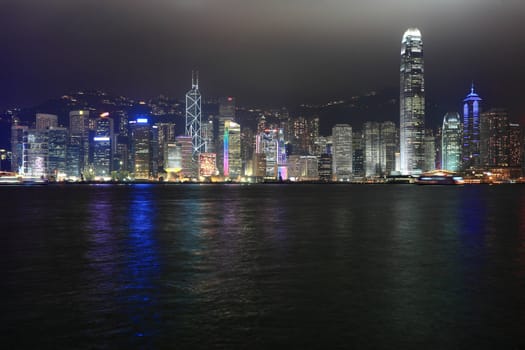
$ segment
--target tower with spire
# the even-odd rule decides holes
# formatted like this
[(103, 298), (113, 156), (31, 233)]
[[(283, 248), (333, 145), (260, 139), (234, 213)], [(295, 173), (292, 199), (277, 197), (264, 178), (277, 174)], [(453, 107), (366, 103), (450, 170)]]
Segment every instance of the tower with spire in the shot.
[(480, 125), (481, 103), (482, 100), (475, 91), (474, 84), (472, 81), (470, 92), (463, 101), (463, 130), (462, 153), (462, 167), (464, 170), (477, 169), (481, 166), (480, 155)]
[(421, 33), (418, 28), (409, 28), (404, 34), (402, 39), (401, 54), (400, 77), (400, 169), (403, 174), (416, 174), (421, 172), (425, 166), (424, 137), (425, 101), (424, 67), (423, 48), (423, 43)]
[[(199, 160), (200, 153), (204, 152), (204, 143), (201, 130), (201, 95), (199, 89), (199, 82), (198, 71), (196, 72), (192, 71), (192, 86), (191, 90), (187, 92), (185, 102), (186, 102), (185, 125), (185, 135), (191, 137), (192, 149), (192, 155), (193, 163), (197, 165)], [(198, 169), (196, 165), (194, 169)]]

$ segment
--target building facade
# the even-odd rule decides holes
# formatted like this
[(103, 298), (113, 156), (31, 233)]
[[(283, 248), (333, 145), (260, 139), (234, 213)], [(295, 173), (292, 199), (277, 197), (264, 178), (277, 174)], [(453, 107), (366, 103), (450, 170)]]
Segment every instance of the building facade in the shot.
[(443, 122), (441, 140), (441, 168), (449, 171), (456, 172), (461, 169), (462, 159), (461, 155), (462, 153), (462, 126), (460, 114), (452, 111), (444, 115)]
[(55, 180), (61, 180), (67, 176), (67, 157), (68, 135), (68, 129), (61, 127), (50, 127), (47, 132), (48, 134), (48, 161), (49, 175), (53, 176)]
[(352, 127), (347, 124), (337, 124), (332, 129), (332, 163), (333, 181), (350, 181), (352, 177)]
[(199, 154), (205, 151), (204, 146), (204, 142), (202, 137), (201, 124), (202, 107), (201, 106), (201, 95), (199, 89), (198, 74), (192, 74), (192, 89), (186, 93), (186, 106), (185, 135), (191, 137), (192, 142), (193, 176), (198, 176), (198, 170)]
[(421, 172), (424, 166), (424, 139), (425, 98), (423, 44), (421, 33), (417, 28), (410, 28), (404, 34), (402, 39), (401, 54), (400, 77), (400, 169), (402, 174), (415, 174)]
[(481, 164), (480, 153), (480, 124), (481, 102), (482, 100), (474, 90), (474, 86), (473, 83), (470, 92), (463, 101), (463, 126), (462, 165), (464, 170), (480, 168)]
[(231, 179), (236, 179), (242, 175), (241, 142), (241, 128), (239, 124), (230, 120), (226, 120), (224, 124), (223, 149), (223, 177)]
[(149, 119), (145, 117), (139, 117), (129, 122), (130, 128), (131, 154), (131, 171), (136, 179), (148, 179), (152, 176), (151, 161), (151, 141), (152, 137), (151, 126), (149, 123)]
[(510, 164), (509, 158), (510, 154), (510, 126), (508, 112), (504, 109), (492, 109), (481, 114), (480, 129), (480, 163), (483, 168), (506, 167)]

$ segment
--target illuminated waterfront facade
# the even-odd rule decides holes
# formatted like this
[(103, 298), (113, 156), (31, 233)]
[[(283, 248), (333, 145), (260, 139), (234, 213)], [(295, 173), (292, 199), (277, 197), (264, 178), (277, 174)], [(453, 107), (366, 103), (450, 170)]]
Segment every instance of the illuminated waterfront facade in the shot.
[(332, 165), (333, 179), (336, 181), (349, 181), (352, 176), (352, 127), (347, 124), (337, 124), (332, 129)]
[(480, 124), (481, 102), (482, 100), (474, 90), (474, 86), (473, 83), (470, 92), (463, 101), (464, 104), (463, 109), (463, 132), (462, 159), (462, 166), (464, 170), (472, 169), (476, 169), (481, 166), (480, 153)]
[(166, 162), (165, 157), (166, 152), (167, 144), (176, 142), (175, 141), (176, 134), (175, 129), (175, 123), (156, 123), (157, 131), (158, 161), (158, 165), (163, 168), (167, 167), (166, 166)]
[(318, 158), (315, 156), (310, 156), (292, 155), (288, 157), (287, 177), (292, 181), (315, 181), (319, 179), (318, 166)]
[(217, 122), (217, 132), (215, 152), (217, 156), (217, 166), (219, 170), (221, 175), (226, 176), (224, 166), (225, 162), (224, 157), (225, 152), (224, 147), (225, 126), (227, 121), (235, 121), (236, 110), (235, 107), (235, 98), (230, 96), (231, 97), (223, 97), (219, 98), (219, 114), (216, 118)]
[(364, 152), (365, 145), (364, 141), (363, 132), (357, 130), (352, 132), (352, 168), (354, 177), (365, 177)]
[(319, 156), (318, 161), (318, 175), (320, 180), (328, 182), (332, 180), (332, 155), (330, 154), (324, 153)]
[(242, 166), (241, 153), (241, 137), (240, 125), (230, 120), (226, 120), (224, 124), (223, 147), (223, 177), (231, 179), (235, 179), (241, 175)]
[(523, 139), (522, 130), (520, 124), (514, 123), (509, 123), (509, 166), (514, 167), (518, 167), (523, 166)]
[(148, 118), (144, 117), (140, 117), (130, 121), (131, 153), (132, 157), (131, 158), (132, 173), (136, 179), (148, 179), (152, 176), (151, 165), (151, 152), (150, 148), (151, 134), (151, 127)]
[(195, 176), (194, 169), (194, 165), (195, 163), (193, 159), (193, 145), (192, 140), (190, 136), (176, 136), (176, 144), (179, 151), (180, 159), (180, 178), (187, 179), (193, 178)]
[(37, 129), (29, 129), (24, 133), (23, 154), (23, 175), (41, 177), (48, 177), (48, 158), (49, 154), (48, 139), (48, 135), (47, 130)]
[(415, 28), (410, 28), (404, 34), (402, 40), (400, 74), (400, 169), (402, 174), (415, 174), (421, 172), (424, 166), (424, 148), (423, 144), (424, 132), (425, 102), (423, 46), (421, 34), (419, 30)]
[[(365, 174), (366, 177), (371, 177), (389, 175), (395, 168), (395, 154), (397, 150), (397, 129), (395, 123), (391, 122), (385, 122), (381, 123), (375, 122), (366, 122), (363, 127), (363, 143)], [(354, 167), (354, 175), (356, 170)]]
[(381, 158), (382, 150), (382, 146), (380, 135), (380, 124), (376, 122), (366, 122), (363, 126), (364, 148), (365, 177), (371, 177), (380, 175), (382, 171), (381, 167), (382, 163)]
[(507, 110), (501, 109), (492, 109), (482, 113), (480, 123), (480, 152), (481, 164), (483, 168), (500, 167), (509, 167), (510, 145), (509, 119)]
[(207, 121), (207, 122), (201, 124), (201, 132), (204, 144), (204, 152), (209, 153), (215, 153), (215, 147), (214, 126), (213, 119), (211, 116)]
[(388, 175), (395, 171), (396, 159), (395, 155), (398, 150), (398, 139), (399, 141), (397, 125), (393, 122), (387, 121), (382, 123), (381, 124), (381, 140), (382, 146), (381, 163), (382, 175)]
[(18, 173), (22, 172), (23, 158), (23, 147), (24, 133), (27, 132), (28, 128), (27, 126), (21, 125), (20, 126), (19, 121), (16, 117), (13, 121), (13, 124), (11, 128), (11, 149), (12, 153), (11, 162), (11, 171)]
[(451, 112), (444, 115), (443, 122), (441, 140), (441, 168), (449, 171), (456, 172), (460, 170), (462, 162), (461, 160), (462, 148), (462, 125), (459, 113)]
[(95, 176), (106, 177), (110, 175), (112, 159), (113, 131), (113, 119), (106, 115), (100, 117), (95, 120), (95, 126), (94, 135), (91, 141), (93, 152), (93, 170)]
[(214, 153), (201, 153), (199, 157), (199, 176), (204, 177), (210, 177), (216, 175), (217, 170), (216, 169), (216, 154)]
[(49, 175), (53, 176), (57, 180), (65, 177), (67, 170), (66, 164), (67, 158), (68, 130), (67, 128), (59, 127), (50, 127), (47, 132), (48, 134), (48, 161)]
[(88, 127), (90, 114), (88, 110), (74, 110), (69, 113), (69, 138), (67, 152), (67, 172), (68, 176), (81, 176), (89, 164), (89, 129)]
[(277, 179), (279, 175), (278, 168), (286, 163), (286, 154), (283, 129), (270, 129), (268, 128), (256, 135), (256, 146), (255, 150), (256, 154), (264, 154), (265, 164), (265, 170), (262, 176), (268, 178)]

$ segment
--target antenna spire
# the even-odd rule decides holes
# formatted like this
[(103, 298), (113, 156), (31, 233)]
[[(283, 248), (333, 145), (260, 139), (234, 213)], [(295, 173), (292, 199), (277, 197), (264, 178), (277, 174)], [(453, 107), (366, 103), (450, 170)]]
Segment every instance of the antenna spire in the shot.
[(199, 72), (197, 71), (193, 71), (192, 69), (192, 88), (197, 89), (198, 89), (199, 81)]

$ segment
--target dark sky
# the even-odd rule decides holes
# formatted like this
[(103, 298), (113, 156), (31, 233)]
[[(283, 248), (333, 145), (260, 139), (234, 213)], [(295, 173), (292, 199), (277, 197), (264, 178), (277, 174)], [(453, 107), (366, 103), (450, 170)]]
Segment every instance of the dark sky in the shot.
[(235, 95), (241, 105), (280, 105), (304, 102), (323, 102), (332, 98), (344, 98), (370, 90), (398, 86), (400, 42), (403, 32), (410, 26), (420, 27), (424, 41), (427, 96), (439, 105), (457, 109), (473, 79), (486, 105), (508, 107), (521, 117), (525, 109), (520, 110), (525, 81), (525, 0), (195, 0), (0, 0), (0, 107), (32, 105), (70, 90), (97, 88), (138, 98), (148, 98), (162, 93), (181, 98), (190, 86), (191, 69), (200, 69), (201, 90), (205, 96)]

